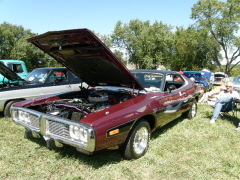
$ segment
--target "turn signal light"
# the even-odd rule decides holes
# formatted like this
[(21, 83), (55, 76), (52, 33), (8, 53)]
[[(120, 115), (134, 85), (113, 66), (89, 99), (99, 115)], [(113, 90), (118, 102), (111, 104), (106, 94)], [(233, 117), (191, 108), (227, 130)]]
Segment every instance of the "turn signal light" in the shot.
[(119, 129), (117, 129), (110, 131), (109, 134), (111, 136), (119, 133)]

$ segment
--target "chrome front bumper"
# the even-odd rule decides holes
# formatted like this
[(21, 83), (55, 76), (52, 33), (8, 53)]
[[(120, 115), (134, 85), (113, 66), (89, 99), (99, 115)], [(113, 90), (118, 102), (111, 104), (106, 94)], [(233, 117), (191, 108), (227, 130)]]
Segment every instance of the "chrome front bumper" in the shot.
[[(57, 147), (60, 147), (62, 143), (63, 144), (67, 144), (71, 146), (76, 147), (78, 151), (79, 151), (86, 154), (91, 154), (95, 149), (95, 136), (94, 129), (82, 123), (59, 117), (48, 114), (46, 114), (33, 110), (25, 108), (12, 106), (11, 108), (12, 116), (11, 116), (13, 121), (23, 126), (27, 129), (29, 134), (32, 134), (32, 137), (37, 137), (41, 135), (42, 135), (47, 143), (50, 138), (55, 143)], [(74, 139), (70, 136), (69, 129), (69, 128), (72, 124), (72, 126), (77, 126), (83, 128), (87, 131), (88, 141), (87, 143), (84, 143), (79, 140)], [(23, 118), (21, 119), (18, 115), (19, 112), (24, 112), (27, 116), (27, 118)]]

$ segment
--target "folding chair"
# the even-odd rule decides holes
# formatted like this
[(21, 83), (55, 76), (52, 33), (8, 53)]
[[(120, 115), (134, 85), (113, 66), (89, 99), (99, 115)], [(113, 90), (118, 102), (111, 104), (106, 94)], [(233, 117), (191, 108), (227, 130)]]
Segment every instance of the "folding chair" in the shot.
[(237, 117), (237, 104), (236, 99), (232, 98), (230, 102), (226, 103), (222, 106), (222, 108), (220, 112), (220, 118), (221, 116), (224, 120), (226, 114), (227, 114), (233, 117)]

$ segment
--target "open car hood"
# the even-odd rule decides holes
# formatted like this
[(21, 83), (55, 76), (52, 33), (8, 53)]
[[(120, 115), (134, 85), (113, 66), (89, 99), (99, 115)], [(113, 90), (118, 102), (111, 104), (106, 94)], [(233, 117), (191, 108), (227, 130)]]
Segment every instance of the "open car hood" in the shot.
[(24, 81), (20, 76), (7, 67), (2, 63), (0, 61), (0, 74), (2, 75), (9, 80), (14, 81), (20, 81), (18, 80)]
[(144, 89), (142, 86), (126, 67), (124, 66), (104, 43), (88, 29), (73, 29), (75, 30), (52, 31), (42, 34), (29, 39), (27, 40), (51, 56), (59, 62), (68, 68), (82, 79), (86, 83), (91, 86), (109, 86), (132, 87), (142, 90)]

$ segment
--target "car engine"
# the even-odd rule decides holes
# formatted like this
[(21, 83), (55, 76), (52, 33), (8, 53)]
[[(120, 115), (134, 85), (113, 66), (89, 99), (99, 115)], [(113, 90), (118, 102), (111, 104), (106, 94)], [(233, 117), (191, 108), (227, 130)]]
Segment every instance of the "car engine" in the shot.
[(48, 104), (46, 108), (46, 113), (49, 114), (69, 119), (76, 121), (78, 121), (82, 119), (88, 114), (95, 112), (97, 112), (110, 107), (114, 105), (128, 100), (132, 98), (132, 93), (129, 91), (124, 90), (124, 91), (99, 90), (98, 90), (90, 92), (88, 95), (80, 96), (75, 98), (69, 99), (63, 99), (54, 101)]

